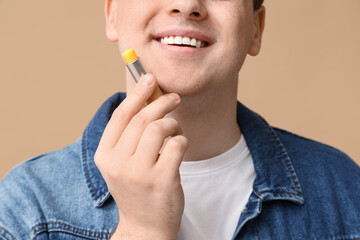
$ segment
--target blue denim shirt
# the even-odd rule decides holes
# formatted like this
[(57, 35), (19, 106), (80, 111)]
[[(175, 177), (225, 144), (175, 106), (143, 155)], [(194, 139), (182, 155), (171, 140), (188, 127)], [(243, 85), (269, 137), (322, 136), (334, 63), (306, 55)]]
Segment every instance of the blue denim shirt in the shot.
[[(252, 193), (244, 211), (240, 213), (237, 227), (234, 231), (233, 239), (337, 239), (360, 239), (360, 171), (358, 166), (343, 153), (333, 148), (270, 126), (259, 116), (238, 102), (238, 123), (246, 140), (254, 161), (256, 176)], [(118, 210), (100, 173), (94, 163), (93, 157), (104, 129), (113, 111), (125, 97), (125, 94), (117, 93), (105, 102), (88, 125), (81, 138), (71, 145), (58, 151), (41, 155), (31, 159), (13, 169), (0, 183), (0, 239), (32, 239), (36, 240), (55, 239), (67, 240), (82, 239), (109, 239), (118, 222)]]

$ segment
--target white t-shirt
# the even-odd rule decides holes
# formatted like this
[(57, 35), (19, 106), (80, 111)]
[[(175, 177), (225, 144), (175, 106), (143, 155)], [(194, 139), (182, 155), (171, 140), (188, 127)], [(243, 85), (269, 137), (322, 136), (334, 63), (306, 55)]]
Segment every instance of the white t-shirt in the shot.
[(185, 199), (185, 207), (177, 240), (230, 240), (234, 234), (240, 215), (244, 208), (252, 191), (253, 183), (256, 176), (252, 158), (244, 137), (242, 135), (241, 138), (235, 146), (226, 152), (210, 159), (197, 161), (182, 162), (180, 167), (181, 183), (184, 191)]

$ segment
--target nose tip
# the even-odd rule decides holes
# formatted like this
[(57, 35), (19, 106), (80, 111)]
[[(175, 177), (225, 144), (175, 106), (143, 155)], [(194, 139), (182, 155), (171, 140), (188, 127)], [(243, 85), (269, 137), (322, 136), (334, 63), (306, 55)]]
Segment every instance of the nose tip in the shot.
[(174, 1), (171, 9), (170, 14), (176, 16), (181, 16), (187, 19), (198, 20), (200, 20), (206, 17), (207, 13), (205, 8), (200, 1), (201, 0), (177, 0), (179, 1)]

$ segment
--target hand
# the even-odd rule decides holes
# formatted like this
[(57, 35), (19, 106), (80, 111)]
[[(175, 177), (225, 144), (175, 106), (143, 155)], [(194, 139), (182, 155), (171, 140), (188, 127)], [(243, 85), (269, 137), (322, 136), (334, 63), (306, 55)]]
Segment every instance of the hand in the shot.
[(141, 78), (140, 82), (114, 112), (104, 132), (95, 155), (95, 162), (106, 182), (109, 190), (119, 209), (119, 223), (114, 236), (123, 239), (174, 239), (179, 230), (184, 207), (184, 195), (180, 182), (179, 167), (188, 144), (187, 139), (181, 135), (181, 130), (177, 120), (163, 117), (174, 109), (180, 104), (180, 97), (176, 94), (168, 94), (161, 97), (144, 107), (146, 101), (151, 95), (154, 90), (156, 83), (154, 76), (147, 74)]

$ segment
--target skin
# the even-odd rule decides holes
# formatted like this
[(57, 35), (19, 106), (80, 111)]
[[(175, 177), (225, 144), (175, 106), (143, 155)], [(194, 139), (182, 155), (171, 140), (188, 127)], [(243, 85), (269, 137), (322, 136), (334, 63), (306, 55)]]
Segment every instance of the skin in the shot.
[[(118, 42), (120, 52), (133, 47), (140, 57), (145, 68), (150, 74), (144, 75), (137, 86), (128, 72), (126, 78), (128, 96), (114, 112), (105, 130), (95, 156), (95, 162), (103, 176), (119, 209), (120, 220), (116, 232), (111, 239), (174, 239), (179, 229), (184, 208), (184, 196), (180, 182), (179, 167), (182, 161), (195, 161), (209, 158), (227, 151), (240, 139), (241, 132), (236, 122), (236, 107), (238, 75), (247, 54), (254, 56), (259, 53), (264, 25), (265, 7), (253, 12), (252, 0), (227, 0), (223, 1), (199, 0), (105, 0), (106, 33), (109, 40)], [(209, 43), (208, 47), (198, 49), (160, 44), (159, 38), (164, 35), (177, 35), (186, 36), (192, 34)], [(156, 83), (168, 93), (150, 104), (144, 104), (152, 93)]]

